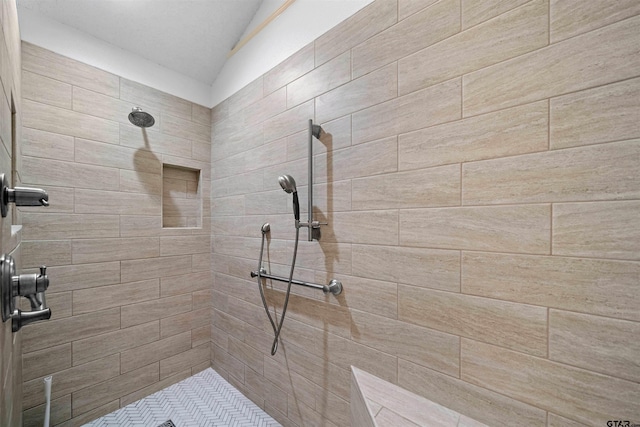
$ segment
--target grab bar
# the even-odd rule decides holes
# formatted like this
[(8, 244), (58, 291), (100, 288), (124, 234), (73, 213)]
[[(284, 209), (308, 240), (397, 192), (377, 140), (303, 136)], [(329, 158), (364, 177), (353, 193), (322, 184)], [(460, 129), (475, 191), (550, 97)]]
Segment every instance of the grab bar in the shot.
[[(323, 285), (312, 283), (307, 282), (294, 279), (290, 282), (293, 284), (312, 288), (322, 290), (326, 294), (330, 292), (334, 295), (338, 295), (341, 294), (343, 288), (341, 282), (333, 278), (328, 285)], [(284, 277), (267, 274), (265, 269), (263, 268), (258, 271), (251, 271), (250, 275), (253, 278), (258, 277), (275, 280), (287, 283), (289, 282), (289, 279)]]

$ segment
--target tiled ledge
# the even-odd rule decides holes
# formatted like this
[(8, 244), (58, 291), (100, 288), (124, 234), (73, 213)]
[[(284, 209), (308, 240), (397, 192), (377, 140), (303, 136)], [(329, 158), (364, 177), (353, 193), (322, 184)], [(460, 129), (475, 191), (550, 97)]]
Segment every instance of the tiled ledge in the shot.
[(352, 366), (351, 385), (351, 424), (356, 427), (487, 427), (486, 425), (433, 402)]

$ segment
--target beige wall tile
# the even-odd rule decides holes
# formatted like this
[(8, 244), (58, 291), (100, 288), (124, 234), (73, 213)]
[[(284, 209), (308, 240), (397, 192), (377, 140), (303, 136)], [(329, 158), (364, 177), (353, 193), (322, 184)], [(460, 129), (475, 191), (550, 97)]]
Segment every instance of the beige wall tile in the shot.
[(126, 395), (150, 385), (159, 380), (159, 364), (155, 363), (125, 374), (96, 385), (83, 389), (73, 393), (73, 414), (80, 414), (87, 412), (100, 406), (106, 402), (112, 401), (120, 396)]
[(315, 64), (318, 66), (348, 50), (397, 22), (397, 0), (381, 0), (373, 2), (364, 8), (358, 13), (351, 16), (320, 37), (315, 42)]
[(120, 145), (136, 149), (162, 154), (167, 154), (173, 156), (189, 158), (192, 154), (192, 145), (189, 140), (165, 134), (153, 128), (147, 128), (143, 130), (132, 125), (126, 125), (120, 124), (119, 129)]
[[(124, 351), (121, 354), (122, 374), (151, 364), (161, 360), (189, 350), (191, 347), (191, 332), (184, 332), (184, 333), (167, 338)], [(184, 365), (183, 370), (187, 367)]]
[(87, 423), (117, 410), (120, 407), (118, 399), (110, 402), (95, 409), (82, 414), (60, 425), (60, 427), (76, 427), (81, 426)]
[(212, 283), (212, 275), (211, 271), (207, 270), (198, 272), (179, 275), (180, 276), (162, 277), (160, 280), (160, 294), (162, 297), (176, 295), (195, 291), (210, 288)]
[[(119, 355), (115, 354), (98, 360), (57, 372), (52, 375), (52, 385), (55, 380), (55, 388), (52, 387), (51, 397), (54, 399), (71, 393), (75, 391), (101, 382), (117, 376), (119, 374), (120, 364)], [(23, 408), (29, 408), (40, 404), (45, 403), (45, 396), (42, 392), (43, 384), (43, 378), (38, 378), (33, 380), (25, 382), (23, 386)]]
[(398, 94), (406, 94), (497, 63), (548, 45), (548, 0), (536, 0), (468, 30), (457, 34), (443, 41), (398, 61)]
[[(640, 272), (640, 264), (633, 262), (557, 257), (462, 252), (462, 292), (470, 294), (530, 304), (624, 319), (640, 321), (640, 314), (637, 309), (636, 301), (640, 298), (640, 290), (636, 285)], [(354, 249), (354, 267), (357, 257)]]
[(118, 143), (119, 128), (118, 123), (81, 113), (28, 100), (23, 100), (23, 126), (50, 132), (115, 144)]
[(104, 190), (114, 190), (118, 188), (119, 175), (117, 169), (113, 168), (90, 165), (31, 157), (23, 157), (22, 163), (23, 167), (21, 176), (25, 184), (31, 184), (40, 185), (44, 187), (49, 184), (58, 186), (95, 189)]
[(191, 256), (192, 260), (192, 271), (197, 271), (210, 270), (212, 265), (212, 253), (205, 253), (203, 254), (194, 254)]
[(377, 349), (381, 351), (435, 370), (457, 377), (459, 373), (459, 337), (438, 331), (375, 315), (352, 310), (351, 338), (358, 343)]
[(460, 79), (455, 79), (435, 86), (400, 97), (353, 114), (352, 119), (352, 143), (356, 144), (408, 132), (461, 118), (461, 88)]
[[(547, 356), (547, 308), (501, 301), (421, 288), (398, 285), (398, 319), (404, 321), (445, 332), (466, 337), (471, 337), (535, 355)], [(429, 311), (423, 308), (430, 307)]]
[(194, 348), (203, 344), (206, 344), (208, 349), (209, 344), (211, 341), (211, 324), (206, 325), (192, 330), (192, 346)]
[(614, 414), (622, 419), (636, 420), (640, 415), (637, 403), (640, 398), (640, 384), (610, 377), (566, 365), (469, 340), (462, 339), (461, 370), (463, 379), (489, 389), (510, 395), (519, 400), (536, 405), (553, 412), (590, 425), (604, 424)]
[(398, 136), (398, 169), (403, 170), (502, 157), (548, 150), (548, 102), (542, 101), (536, 103), (516, 107), (435, 126)]
[(74, 148), (74, 141), (73, 137), (43, 131), (29, 128), (23, 128), (22, 135), (21, 154), (25, 156), (38, 157), (61, 160), (69, 160), (73, 158)]
[(154, 393), (162, 390), (191, 376), (191, 369), (186, 369), (175, 375), (166, 378), (146, 387), (120, 398), (120, 406), (123, 407), (137, 401)]
[(23, 71), (22, 75), (23, 99), (27, 99), (63, 108), (72, 109), (72, 101), (71, 96), (73, 87), (69, 84), (27, 71)]
[(207, 126), (211, 126), (211, 109), (197, 104), (191, 104), (192, 110), (192, 114), (191, 119), (195, 122)]
[(75, 213), (90, 213), (95, 214), (99, 213), (110, 214), (133, 215), (161, 215), (161, 196), (157, 195), (142, 193), (129, 193), (113, 191), (101, 191), (95, 190), (75, 189)]
[(551, 19), (550, 23), (551, 41), (554, 43), (567, 38), (605, 26), (632, 16), (640, 14), (640, 6), (636, 2), (627, 0), (612, 2), (600, 0), (585, 2), (576, 5), (569, 1), (563, 0), (551, 0), (550, 9), (550, 13)]
[(343, 284), (349, 284), (348, 288), (343, 288), (342, 294), (336, 297), (335, 301), (330, 297), (329, 302), (337, 302), (337, 304), (344, 305), (352, 309), (365, 311), (394, 319), (398, 316), (398, 293), (397, 284), (378, 280), (365, 279), (361, 277), (349, 276), (342, 276), (331, 274), (320, 274), (316, 276), (316, 283), (329, 283), (331, 279), (341, 280)]
[[(376, 416), (375, 420), (377, 427), (419, 427), (419, 425), (414, 423), (400, 415), (396, 412), (394, 412), (386, 408), (382, 408), (380, 412)], [(448, 425), (456, 425), (456, 423), (452, 423)]]
[(149, 237), (151, 238), (134, 238), (126, 239), (122, 238), (114, 239), (81, 239), (72, 241), (72, 259), (74, 264), (105, 262), (111, 260), (126, 260), (142, 258), (151, 258), (159, 256), (159, 243), (158, 238)]
[[(198, 309), (194, 306), (194, 310), (171, 317), (161, 319), (160, 334), (161, 338), (164, 338), (184, 332), (194, 330), (206, 325), (211, 324), (212, 317), (211, 314), (210, 305)], [(195, 339), (194, 332), (192, 332), (192, 346)], [(196, 298), (194, 293), (194, 298)]]
[(316, 117), (317, 121), (322, 123), (383, 102), (391, 99), (397, 97), (397, 64), (394, 63), (352, 81), (329, 92), (319, 96), (315, 99)]
[[(314, 160), (314, 182), (320, 182), (335, 181), (380, 174), (398, 171), (398, 149), (396, 136), (380, 140), (318, 155)], [(366, 162), (360, 161), (367, 158)]]
[(211, 157), (211, 142), (192, 141), (192, 153), (191, 158), (204, 161), (210, 161)]
[(548, 254), (550, 250), (551, 209), (549, 205), (515, 205), (509, 206), (429, 209), (400, 211), (400, 245), (450, 249), (486, 250), (540, 254)]
[(47, 271), (50, 281), (50, 286), (47, 292), (61, 292), (120, 283), (120, 262), (114, 261), (110, 262), (78, 265), (69, 265), (49, 267)]
[(192, 112), (191, 108), (193, 104), (185, 100), (169, 94), (160, 91), (144, 85), (124, 78), (120, 78), (120, 95), (115, 97), (135, 103), (132, 107), (141, 103), (151, 104), (162, 112), (177, 117), (190, 120)]
[(354, 210), (391, 209), (398, 208), (411, 208), (431, 206), (451, 206), (460, 204), (460, 169), (458, 165), (450, 165), (441, 167), (408, 172), (400, 172), (364, 178), (360, 178), (352, 180), (352, 204)]
[(228, 117), (240, 111), (255, 102), (263, 98), (264, 92), (264, 79), (262, 75), (248, 84), (226, 100), (225, 102), (226, 106), (226, 114), (219, 115), (219, 120), (217, 115), (214, 115), (215, 122)]
[(549, 359), (594, 371), (637, 382), (640, 377), (640, 364), (636, 356), (640, 350), (640, 344), (636, 338), (640, 332), (640, 323), (561, 311), (555, 310), (549, 310)]
[(119, 329), (120, 327), (120, 308), (115, 308), (85, 315), (75, 316), (58, 320), (52, 320), (34, 325), (30, 328), (25, 328), (22, 335), (23, 339), (22, 345), (24, 353), (47, 348), (65, 343), (86, 338)]
[(73, 313), (74, 315), (87, 313), (109, 308), (122, 306), (123, 302), (131, 304), (143, 301), (159, 298), (160, 294), (159, 290), (160, 286), (158, 279), (145, 280), (145, 281), (106, 286), (81, 290), (77, 290), (73, 292)]
[(73, 362), (74, 366), (83, 364), (90, 361), (95, 360), (108, 355), (118, 353), (131, 348), (140, 346), (159, 339), (159, 322), (156, 321), (136, 326), (102, 334), (79, 340), (73, 341)]
[(264, 94), (267, 95), (284, 86), (310, 71), (314, 69), (314, 44), (310, 43), (264, 74)]
[(39, 213), (25, 213), (21, 214), (24, 227), (23, 232), (23, 239), (30, 240), (61, 239), (82, 238), (115, 237), (119, 237), (119, 217), (116, 215), (77, 215), (73, 214)]
[(22, 354), (23, 373), (22, 377), (25, 382), (36, 378), (45, 376), (72, 367), (72, 362), (71, 343), (64, 344), (29, 353)]
[(623, 201), (621, 202), (596, 202), (579, 204), (575, 203), (556, 204), (553, 208), (553, 231), (552, 254), (561, 255), (640, 260), (640, 224), (637, 213), (640, 208), (640, 202), (634, 201)]
[(119, 169), (119, 190), (123, 192), (144, 193), (155, 195), (161, 194), (162, 189), (162, 184), (161, 175), (153, 173), (148, 173)]
[(53, 266), (71, 264), (71, 240), (51, 240), (49, 241), (26, 241), (21, 244), (22, 248), (22, 268), (34, 267), (38, 267), (42, 265)]
[(211, 251), (211, 238), (207, 234), (202, 236), (176, 237), (160, 237), (160, 256), (167, 256), (209, 252)]
[(552, 413), (548, 413), (548, 418), (547, 427), (558, 427), (562, 426), (567, 427), (584, 427), (585, 424), (562, 417)]
[(114, 75), (82, 63), (68, 58), (45, 49), (23, 41), (22, 46), (22, 66), (24, 70), (39, 74), (44, 76), (111, 96), (117, 98), (119, 93), (120, 79)]
[(79, 163), (85, 163), (149, 173), (160, 174), (161, 163), (158, 157), (151, 152), (142, 150), (135, 150), (131, 148), (97, 142), (76, 138), (75, 149), (75, 161)]
[(473, 0), (462, 0), (462, 25), (463, 29), (466, 29), (504, 13), (510, 10), (528, 2), (528, 0), (487, 0), (482, 2), (478, 2)]
[(241, 381), (244, 381), (244, 373), (245, 365), (239, 360), (230, 355), (224, 350), (214, 344), (213, 345), (213, 354), (214, 356), (212, 362), (213, 367), (217, 370), (221, 368), (228, 373), (229, 377), (234, 377)]
[(161, 132), (184, 139), (197, 140), (205, 142), (211, 141), (211, 126), (206, 126), (191, 122), (189, 119), (185, 119), (167, 114), (162, 114), (161, 119)]
[(435, 3), (438, 0), (398, 0), (398, 19), (400, 20), (404, 19), (413, 14)]
[(413, 15), (353, 48), (352, 71), (354, 77), (361, 76), (378, 68), (446, 38), (460, 31), (460, 2), (452, 0), (443, 0)]
[[(51, 401), (50, 410), (50, 422), (55, 425), (63, 422), (71, 418), (71, 396), (70, 394)], [(42, 404), (23, 412), (23, 427), (40, 427), (43, 423), (45, 408), (46, 405)]]
[(462, 174), (462, 194), (463, 204), (468, 205), (579, 201), (610, 199), (632, 199), (640, 197), (640, 174), (637, 170), (637, 166), (640, 161), (640, 140), (626, 142), (614, 143), (546, 152), (464, 164)]
[(605, 84), (636, 76), (639, 64), (638, 45), (640, 18), (633, 18), (565, 41), (464, 76), (464, 92), (463, 107), (465, 116), (475, 115), (570, 92)]
[(349, 243), (372, 244), (398, 245), (398, 210), (389, 210), (387, 211), (340, 212), (331, 215), (329, 225), (321, 228), (321, 241)]
[(153, 321), (180, 313), (190, 311), (192, 307), (191, 302), (192, 298), (191, 294), (186, 294), (173, 297), (164, 298), (122, 306), (121, 308), (122, 314), (122, 327), (124, 328)]
[(348, 82), (351, 78), (351, 56), (349, 51), (322, 65), (288, 84), (286, 90), (287, 99), (286, 103), (289, 108), (315, 97)]
[(363, 245), (353, 245), (352, 251), (353, 275), (426, 287), (457, 292), (460, 288), (460, 255), (458, 251), (440, 250), (391, 246)]
[(251, 369), (261, 374), (263, 373), (263, 361), (264, 353), (241, 341), (232, 337), (229, 337), (228, 342), (228, 348), (227, 350), (229, 354), (243, 362), (246, 366), (251, 367)]
[(515, 418), (521, 423), (531, 426), (544, 427), (546, 423), (546, 412), (542, 410), (506, 396), (449, 376), (400, 359), (398, 366), (398, 385), (442, 405), (490, 425), (509, 425)]
[(308, 120), (313, 118), (314, 114), (314, 105), (313, 101), (309, 101), (284, 112), (267, 120), (263, 123), (264, 129), (264, 141), (267, 142), (290, 135), (308, 128)]
[(285, 111), (287, 109), (286, 100), (286, 88), (283, 87), (255, 102), (240, 112), (237, 120), (234, 116), (233, 123), (238, 123), (238, 120), (246, 127), (249, 126), (253, 126), (262, 122), (267, 119)]
[(139, 104), (133, 105), (129, 102), (77, 87), (73, 87), (73, 108), (66, 107), (78, 112), (125, 124), (129, 124), (128, 116), (131, 112), (133, 107), (137, 106), (149, 113), (158, 121), (160, 114), (160, 110), (147, 104)]
[(637, 112), (640, 107), (640, 79), (629, 80), (551, 99), (550, 108), (550, 147), (553, 149), (635, 138), (640, 137), (640, 126), (637, 120)]

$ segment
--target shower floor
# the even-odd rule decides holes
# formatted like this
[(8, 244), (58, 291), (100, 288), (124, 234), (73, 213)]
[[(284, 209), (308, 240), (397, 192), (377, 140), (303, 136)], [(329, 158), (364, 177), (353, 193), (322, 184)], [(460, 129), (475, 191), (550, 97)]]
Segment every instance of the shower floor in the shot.
[(189, 378), (93, 421), (84, 426), (99, 427), (118, 427), (122, 426), (157, 427), (170, 420), (177, 427), (203, 427), (220, 426), (247, 427), (251, 426), (272, 427), (282, 426), (220, 376), (213, 369), (209, 368)]

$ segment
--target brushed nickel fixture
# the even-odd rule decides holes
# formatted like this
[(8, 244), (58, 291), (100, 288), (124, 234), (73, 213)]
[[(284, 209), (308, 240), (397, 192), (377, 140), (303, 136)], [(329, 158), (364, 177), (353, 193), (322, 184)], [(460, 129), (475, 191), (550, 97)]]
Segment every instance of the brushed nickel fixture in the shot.
[(22, 187), (9, 188), (9, 184), (5, 174), (0, 174), (0, 213), (3, 218), (7, 216), (9, 203), (13, 203), (17, 206), (49, 206), (48, 195), (46, 191), (38, 188)]

